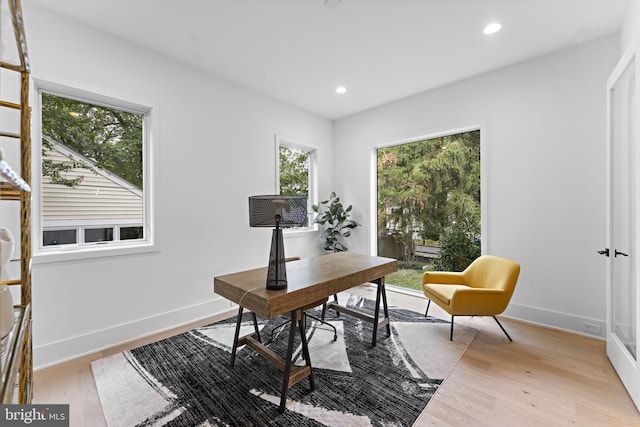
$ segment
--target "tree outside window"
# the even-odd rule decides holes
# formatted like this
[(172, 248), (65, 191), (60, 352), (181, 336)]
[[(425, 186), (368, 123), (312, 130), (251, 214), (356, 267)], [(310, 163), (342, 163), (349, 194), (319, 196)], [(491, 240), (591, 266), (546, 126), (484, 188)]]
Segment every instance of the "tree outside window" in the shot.
[[(279, 143), (278, 148), (279, 163), (278, 166), (279, 171), (278, 180), (279, 186), (278, 190), (280, 195), (305, 195), (310, 198), (310, 189), (312, 185), (311, 178), (312, 157), (313, 151), (290, 146)], [(308, 199), (308, 203), (313, 202)]]
[[(421, 284), (420, 277), (424, 268), (459, 271), (463, 269), (480, 254), (480, 131), (468, 132), (388, 147), (377, 150), (377, 183), (378, 205), (377, 219), (378, 233), (378, 255), (398, 258), (400, 267), (416, 270), (407, 281), (418, 289)], [(394, 276), (386, 280), (393, 285)], [(403, 282), (401, 278), (395, 277), (396, 281)], [(400, 271), (397, 276), (407, 273)]]
[(305, 151), (283, 145), (280, 145), (279, 150), (280, 165), (279, 180), (280, 186), (279, 190), (281, 195), (307, 195), (309, 190), (309, 161), (310, 153)]

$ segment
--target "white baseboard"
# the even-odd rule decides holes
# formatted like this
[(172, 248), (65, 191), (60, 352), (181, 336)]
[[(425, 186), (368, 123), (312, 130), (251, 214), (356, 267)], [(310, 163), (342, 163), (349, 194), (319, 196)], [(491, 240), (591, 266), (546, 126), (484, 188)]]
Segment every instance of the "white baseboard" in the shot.
[[(230, 313), (236, 310), (237, 306), (224, 299), (218, 299), (131, 322), (126, 323), (110, 328), (34, 347), (34, 370), (38, 370), (83, 357), (154, 334), (163, 332), (219, 314)], [(603, 321), (537, 308), (515, 304), (510, 304), (504, 315), (525, 321), (554, 328), (573, 332), (600, 339), (606, 339), (606, 323)]]
[(34, 358), (33, 363), (35, 371), (89, 355), (161, 332), (167, 331), (217, 315), (238, 310), (227, 300), (221, 298), (188, 307), (122, 324), (113, 327), (34, 347), (33, 354)]
[[(503, 314), (509, 317), (531, 323), (556, 329), (568, 331), (595, 338), (606, 340), (606, 321), (589, 318), (527, 306), (510, 303), (507, 309)], [(416, 297), (427, 301), (422, 292), (399, 287), (391, 285), (387, 286), (387, 290)], [(448, 315), (445, 311), (443, 318), (448, 320)], [(431, 310), (435, 313), (438, 307)]]
[(594, 319), (532, 307), (515, 304), (511, 303), (503, 314), (506, 316), (541, 325), (573, 332), (595, 338), (602, 339), (606, 339), (606, 322), (601, 320)]

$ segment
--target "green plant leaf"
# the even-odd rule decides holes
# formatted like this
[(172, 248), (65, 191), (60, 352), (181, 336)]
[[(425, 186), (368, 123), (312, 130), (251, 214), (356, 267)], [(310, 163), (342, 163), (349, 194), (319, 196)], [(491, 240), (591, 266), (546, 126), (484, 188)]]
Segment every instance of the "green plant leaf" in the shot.
[(345, 209), (336, 193), (332, 192), (329, 199), (321, 202), (324, 208), (321, 213), (321, 208), (313, 204), (312, 209), (319, 214), (313, 222), (319, 224), (326, 226), (325, 230), (321, 233), (320, 237), (324, 240), (323, 245), (323, 249), (335, 252), (347, 251), (346, 246), (339, 240), (349, 237), (351, 234), (350, 230), (354, 229), (361, 225), (357, 222), (349, 219), (352, 208), (351, 204)]

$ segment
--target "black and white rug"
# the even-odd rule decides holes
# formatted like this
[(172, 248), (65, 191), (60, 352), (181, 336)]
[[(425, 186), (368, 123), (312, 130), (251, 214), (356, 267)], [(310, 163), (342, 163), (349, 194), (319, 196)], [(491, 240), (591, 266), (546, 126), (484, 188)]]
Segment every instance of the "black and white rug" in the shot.
[[(371, 325), (350, 316), (329, 314), (326, 319), (338, 329), (337, 341), (332, 330), (309, 319), (307, 333), (316, 389), (310, 392), (308, 378), (289, 389), (286, 412), (278, 413), (282, 373), (246, 346), (239, 349), (234, 368), (228, 366), (235, 327), (235, 317), (132, 350), (94, 361), (92, 370), (108, 427), (166, 426), (410, 426), (420, 414), (439, 386), (478, 332), (457, 324), (453, 342), (449, 341), (449, 322), (390, 306), (392, 335), (388, 338), (384, 327), (378, 331), (378, 345), (371, 346)], [(281, 317), (260, 323), (263, 342), (273, 336), (270, 348), (283, 356), (286, 352), (288, 325), (283, 330), (273, 329), (287, 318)], [(349, 296), (348, 305), (372, 311), (373, 301), (357, 296)], [(246, 313), (241, 334), (250, 333), (254, 328)]]

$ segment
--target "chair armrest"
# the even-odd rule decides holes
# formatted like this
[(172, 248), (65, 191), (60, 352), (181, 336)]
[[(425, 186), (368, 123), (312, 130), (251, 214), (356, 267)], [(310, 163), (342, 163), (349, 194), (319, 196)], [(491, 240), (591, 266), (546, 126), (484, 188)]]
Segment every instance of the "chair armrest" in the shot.
[(452, 314), (461, 315), (496, 315), (502, 313), (506, 308), (509, 303), (510, 297), (505, 290), (499, 289), (471, 288), (473, 289), (458, 289), (453, 295), (451, 299), (450, 307)]
[(462, 273), (458, 272), (427, 271), (423, 274), (423, 278), (422, 283), (424, 284), (428, 283), (449, 284), (464, 284), (463, 279)]

